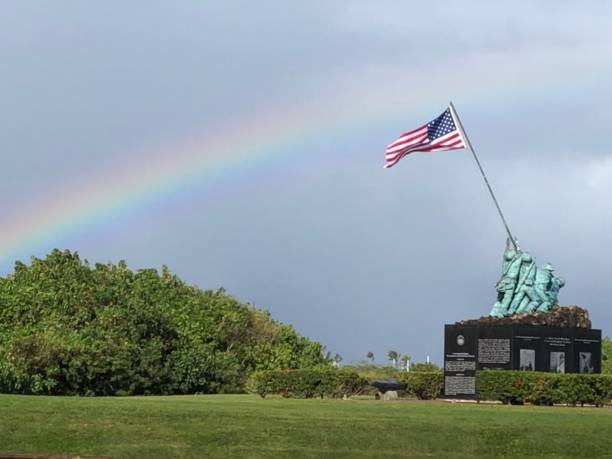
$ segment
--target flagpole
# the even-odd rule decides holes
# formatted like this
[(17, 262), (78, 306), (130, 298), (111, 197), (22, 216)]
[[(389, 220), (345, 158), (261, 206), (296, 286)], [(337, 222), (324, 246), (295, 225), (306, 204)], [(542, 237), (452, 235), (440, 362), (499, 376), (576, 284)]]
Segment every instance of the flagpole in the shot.
[(487, 187), (493, 200), (511, 242), (515, 249), (515, 251), (518, 247), (515, 239), (511, 232), (500, 206), (495, 195), (476, 153), (467, 135), (452, 101), (449, 103), (453, 118), (457, 121), (457, 123), (459, 128), (466, 141), (469, 148), (477, 165)]

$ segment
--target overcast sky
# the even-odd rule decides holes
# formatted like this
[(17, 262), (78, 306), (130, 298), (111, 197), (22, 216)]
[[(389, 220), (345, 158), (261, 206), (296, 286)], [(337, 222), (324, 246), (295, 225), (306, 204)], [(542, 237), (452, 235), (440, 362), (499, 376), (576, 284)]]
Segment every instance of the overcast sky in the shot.
[[(612, 324), (612, 150), (607, 136), (612, 125), (612, 9), (601, 2), (513, 2), (504, 8), (493, 2), (210, 2), (185, 0), (180, 2), (110, 1), (4, 2), (0, 19), (0, 194), (0, 235), (32, 231), (38, 236), (14, 241), (4, 236), (0, 273), (11, 273), (14, 261), (47, 254), (54, 247), (76, 250), (91, 262), (126, 261), (133, 268), (168, 266), (183, 279), (206, 289), (222, 287), (238, 298), (271, 311), (274, 317), (344, 356), (345, 362), (360, 360), (371, 350), (381, 362), (390, 348), (423, 362), (428, 354), (439, 363), (442, 357), (443, 324), (487, 314), (493, 302), (505, 240), (504, 228), (468, 151), (410, 155), (391, 170), (383, 170), (384, 148), (400, 134), (435, 118), (452, 98), (493, 185), (514, 234), (539, 263), (551, 262), (568, 284), (560, 292), (560, 303), (588, 307), (595, 326), (609, 335)], [(226, 161), (206, 140), (213, 137), (244, 153), (233, 168), (174, 177), (176, 185), (133, 201), (129, 208), (98, 213), (88, 201), (88, 183), (110, 194), (122, 180), (185, 155), (180, 146), (197, 139), (195, 155)], [(35, 218), (80, 195), (81, 201), (61, 228)], [(270, 127), (256, 140), (241, 134), (264, 119)], [(247, 158), (250, 147), (275, 150), (263, 160)]]

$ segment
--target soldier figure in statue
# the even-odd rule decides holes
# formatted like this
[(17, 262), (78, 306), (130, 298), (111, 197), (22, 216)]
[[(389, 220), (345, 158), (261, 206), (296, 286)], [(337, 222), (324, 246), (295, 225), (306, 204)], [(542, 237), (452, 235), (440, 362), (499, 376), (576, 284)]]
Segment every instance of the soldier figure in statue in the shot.
[(511, 249), (507, 249), (504, 254), (502, 266), (502, 275), (496, 284), (497, 296), (497, 300), (492, 309), (489, 315), (493, 317), (501, 318), (510, 315), (509, 312), (517, 283), (517, 279), (520, 272), (521, 254)]
[(524, 312), (535, 297), (534, 288), (534, 281), (537, 268), (531, 255), (527, 253), (523, 253), (522, 257), (523, 263), (521, 267), (520, 279), (516, 289), (514, 295), (511, 305), (510, 315), (512, 315)]
[(503, 317), (509, 315), (510, 305), (512, 301), (520, 272), (522, 258), (522, 254), (512, 249), (507, 249), (504, 255), (504, 261), (502, 267), (502, 276), (495, 286), (498, 293), (498, 300), (493, 307), (490, 315), (494, 317)]
[(551, 285), (548, 292), (550, 304), (554, 305), (558, 304), (558, 295), (559, 291), (565, 284), (565, 280), (562, 278), (553, 275), (552, 282), (551, 280)]
[(535, 300), (530, 303), (529, 308), (529, 312), (548, 312), (552, 306), (549, 301), (550, 299), (548, 293), (551, 284), (553, 267), (549, 262), (543, 267), (537, 269), (534, 289), (537, 296)]
[(535, 261), (530, 254), (521, 251), (516, 245), (514, 249), (509, 248), (507, 244), (502, 267), (502, 276), (495, 286), (499, 296), (489, 315), (498, 318), (511, 316), (524, 313), (545, 313), (550, 311), (552, 307), (557, 304), (559, 291), (565, 284), (564, 280), (553, 275), (553, 266), (549, 263), (542, 267), (537, 267)]

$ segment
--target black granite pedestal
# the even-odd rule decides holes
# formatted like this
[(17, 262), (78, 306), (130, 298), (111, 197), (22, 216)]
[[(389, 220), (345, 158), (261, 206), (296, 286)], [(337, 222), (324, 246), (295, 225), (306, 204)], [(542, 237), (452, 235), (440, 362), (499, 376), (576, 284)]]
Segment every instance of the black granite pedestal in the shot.
[(581, 328), (523, 325), (481, 325), (471, 326), (457, 325), (445, 325), (444, 367), (445, 385), (445, 396), (449, 398), (476, 398), (475, 377), (476, 371), (489, 369), (555, 372), (560, 373), (601, 373), (601, 330)]

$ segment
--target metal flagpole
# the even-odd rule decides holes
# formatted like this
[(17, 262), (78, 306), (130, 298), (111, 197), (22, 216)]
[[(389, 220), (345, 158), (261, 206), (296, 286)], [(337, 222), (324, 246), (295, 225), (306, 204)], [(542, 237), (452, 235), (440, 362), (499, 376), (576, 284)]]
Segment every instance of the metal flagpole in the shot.
[(487, 187), (493, 200), (511, 242), (515, 249), (518, 249), (516, 241), (510, 230), (503, 213), (498, 202), (491, 186), (479, 160), (473, 147), (465, 131), (452, 101), (449, 103), (453, 118), (456, 120), (461, 133), (464, 137), (471, 152)]

